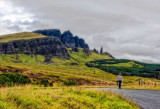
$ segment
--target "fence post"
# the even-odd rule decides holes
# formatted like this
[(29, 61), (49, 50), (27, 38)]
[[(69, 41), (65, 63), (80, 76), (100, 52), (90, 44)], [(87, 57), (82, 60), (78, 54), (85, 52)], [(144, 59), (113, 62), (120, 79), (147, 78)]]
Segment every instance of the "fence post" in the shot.
[(141, 85), (141, 79), (139, 79), (139, 85)]
[(95, 67), (96, 63), (94, 63), (94, 75), (95, 73)]

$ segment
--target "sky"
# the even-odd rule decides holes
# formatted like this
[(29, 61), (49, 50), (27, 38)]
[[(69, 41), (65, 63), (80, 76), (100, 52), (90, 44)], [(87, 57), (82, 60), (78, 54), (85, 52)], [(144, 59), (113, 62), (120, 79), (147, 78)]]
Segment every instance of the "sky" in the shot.
[(116, 58), (121, 59), (130, 59), (150, 63), (160, 63), (160, 4), (160, 0), (0, 0), (0, 35), (13, 33), (27, 31), (31, 31), (39, 29), (59, 29), (63, 32), (69, 29), (73, 34), (85, 39), (86, 43), (88, 43), (91, 49), (95, 48), (100, 50), (100, 47), (103, 47), (104, 51), (108, 52)]

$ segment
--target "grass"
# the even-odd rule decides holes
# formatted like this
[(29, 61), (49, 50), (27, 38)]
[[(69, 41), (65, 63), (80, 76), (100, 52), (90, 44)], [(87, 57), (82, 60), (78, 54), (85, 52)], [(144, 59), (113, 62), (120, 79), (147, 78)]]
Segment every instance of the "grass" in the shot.
[(34, 86), (36, 87), (31, 86), (27, 86), (25, 87), (1, 88), (0, 91), (0, 108), (5, 109), (53, 109), (103, 109), (101, 108), (110, 109), (139, 109), (139, 107), (134, 103), (125, 99), (125, 98), (119, 95), (114, 94), (110, 92), (103, 92), (86, 90), (82, 88), (48, 88), (40, 87)]
[(140, 68), (144, 67), (143, 66), (139, 64), (134, 63), (136, 62), (131, 61), (129, 62), (124, 63), (112, 64), (103, 64), (106, 66), (110, 66), (123, 67), (132, 67), (136, 66)]
[[(12, 67), (26, 70), (22, 73), (24, 74), (31, 73), (36, 74), (41, 73), (54, 78), (50, 78), (51, 80), (49, 81), (53, 81), (58, 83), (61, 84), (61, 83), (70, 79), (76, 80), (78, 82), (80, 78), (83, 83), (79, 83), (82, 85), (85, 85), (89, 83), (91, 84), (94, 82), (111, 82), (108, 78), (112, 77), (112, 74), (107, 74), (104, 72), (98, 69), (96, 69), (96, 74), (94, 74), (94, 69), (89, 67), (85, 66), (85, 64), (81, 59), (83, 58), (75, 58), (78, 60), (76, 60), (72, 58), (70, 60), (64, 59), (52, 58), (53, 63), (48, 64), (43, 62), (45, 58), (44, 56), (39, 55), (31, 57), (31, 55), (19, 54), (18, 55), (18, 61), (16, 58), (17, 56), (15, 55), (7, 55), (1, 54), (0, 57), (0, 62), (4, 64), (1, 64), (0, 66), (5, 69), (8, 69), (7, 65), (8, 66), (12, 66)], [(71, 65), (74, 63), (78, 63), (78, 65)], [(90, 60), (95, 59), (90, 57)], [(85, 82), (90, 81), (87, 83)], [(95, 55), (94, 52), (93, 55)], [(83, 57), (86, 58), (88, 57)], [(84, 53), (83, 55), (85, 55)], [(92, 57), (92, 54), (91, 55)], [(56, 77), (58, 78), (55, 78)]]
[[(116, 87), (116, 75), (114, 75), (108, 72), (106, 72), (96, 68), (91, 68), (86, 66), (85, 63), (96, 60), (101, 59), (113, 59), (108, 55), (103, 55), (96, 53), (92, 52), (89, 56), (83, 52), (83, 48), (82, 50), (80, 47), (79, 52), (73, 52), (69, 47), (67, 50), (71, 57), (69, 60), (65, 59), (62, 59), (53, 57), (52, 60), (53, 62), (49, 64), (44, 62), (45, 58), (44, 56), (40, 55), (32, 55), (34, 56), (22, 54), (14, 55), (15, 54), (10, 55), (0, 54), (0, 69), (1, 67), (0, 73), (8, 73), (18, 71), (16, 70), (20, 71), (22, 70), (23, 72), (16, 72), (29, 76), (32, 81), (32, 84), (38, 84), (45, 80), (42, 79), (47, 79), (49, 83), (53, 83), (53, 86), (62, 86), (66, 84), (78, 85), (85, 86), (94, 86), (99, 87), (103, 86), (112, 87)], [(124, 76), (123, 87), (130, 88), (128, 87), (139, 88), (144, 88), (144, 85), (152, 89), (155, 89), (154, 86), (154, 82), (155, 80), (151, 78), (144, 78), (133, 76)], [(47, 37), (42, 35), (34, 33), (28, 32), (22, 32), (24, 33), (19, 33), (1, 36), (0, 38), (0, 42), (7, 42), (15, 40), (28, 39), (44, 37)], [(136, 66), (143, 67), (140, 65), (135, 63), (132, 61), (124, 63), (112, 64), (114, 66), (119, 66), (132, 67), (136, 64)], [(147, 83), (140, 86), (138, 84), (138, 79), (141, 78), (142, 82), (143, 82)], [(156, 89), (159, 89), (160, 89), (160, 85), (159, 87), (160, 82), (158, 79), (157, 81), (157, 85)], [(94, 72), (95, 69), (95, 74)]]
[(19, 33), (4, 35), (0, 36), (0, 43), (4, 43), (13, 41), (18, 40), (32, 39), (37, 38), (39, 38), (48, 37), (40, 34), (29, 32), (21, 32), (23, 33)]
[(91, 61), (86, 64), (87, 66), (91, 67), (95, 67), (108, 72), (108, 71), (113, 74), (116, 75), (118, 75), (120, 73), (124, 76), (138, 76), (142, 77), (155, 78), (160, 79), (158, 76), (159, 75), (158, 71), (160, 67), (160, 64), (149, 64), (136, 61), (124, 59), (103, 59), (101, 60)]
[(68, 48), (68, 50), (70, 55), (71, 55), (71, 59), (72, 59), (81, 64), (84, 64), (90, 61), (96, 60), (99, 59), (110, 59), (112, 58), (108, 55), (103, 55), (105, 54), (102, 55), (98, 53), (92, 52), (91, 52), (90, 56), (88, 56), (83, 52), (83, 48), (82, 50), (80, 47), (79, 52), (70, 52)]
[[(72, 58), (68, 60), (66, 59), (52, 58), (53, 63), (47, 64), (49, 63), (44, 63), (45, 57), (41, 55), (39, 55), (31, 57), (31, 55), (19, 54), (18, 55), (18, 59), (16, 59), (16, 55), (7, 55), (1, 54), (0, 57), (0, 63), (1, 61), (0, 68), (3, 69), (10, 69), (12, 68), (7, 67), (10, 66), (14, 68), (11, 69), (23, 69), (23, 74), (29, 76), (32, 81), (32, 84), (40, 84), (43, 78), (48, 80), (48, 84), (53, 82), (53, 86), (63, 86), (67, 84), (74, 85), (79, 85), (89, 87), (87, 86), (104, 87), (117, 87), (116, 82), (116, 75), (106, 72), (96, 68), (95, 71), (95, 75), (94, 72), (94, 68), (86, 67), (85, 62), (92, 60), (104, 58), (111, 58), (106, 55), (101, 56), (100, 54), (92, 53), (88, 58), (86, 54), (82, 52), (81, 48), (79, 53), (75, 52), (70, 53), (71, 57)], [(142, 88), (142, 89), (147, 87), (151, 89), (155, 89), (154, 84), (155, 80), (151, 78), (145, 78), (133, 76), (123, 76), (124, 80), (123, 83), (123, 87), (128, 88), (134, 88), (134, 89), (138, 88)], [(156, 89), (160, 91), (160, 82), (158, 79), (157, 81), (157, 85)], [(144, 84), (141, 86), (138, 85), (139, 82), (138, 79), (141, 79)], [(71, 64), (76, 63), (78, 64), (73, 65)], [(3, 72), (0, 70), (1, 73), (5, 73)], [(30, 76), (32, 73), (33, 77)]]
[(149, 85), (144, 85), (139, 86), (137, 85), (127, 86), (124, 88), (128, 89), (132, 89), (143, 90), (160, 90), (160, 84), (157, 85), (159, 86)]
[[(79, 48), (80, 52), (76, 52), (70, 51), (72, 49), (67, 49), (71, 57), (69, 60), (65, 59), (61, 59), (53, 57), (51, 63), (44, 63), (45, 57), (41, 55), (32, 55), (34, 56), (24, 54), (20, 54), (16, 55), (12, 54), (0, 54), (0, 74), (7, 73), (19, 73), (25, 75), (29, 77), (33, 85), (27, 86), (20, 86), (0, 88), (0, 109), (100, 109), (104, 108), (107, 109), (140, 109), (137, 105), (132, 102), (127, 100), (123, 97), (119, 95), (114, 94), (110, 92), (106, 92), (92, 91), (84, 89), (86, 87), (116, 87), (116, 76), (108, 72), (106, 72), (96, 68), (91, 68), (86, 66), (85, 63), (99, 59), (111, 59), (110, 55), (103, 55), (96, 53), (92, 52), (89, 56), (82, 51), (84, 50)], [(157, 81), (157, 88), (153, 87), (154, 83), (154, 79), (148, 78), (141, 78), (142, 81), (149, 85), (144, 85), (138, 86), (138, 79), (141, 77), (131, 76), (124, 76), (123, 88), (124, 87), (129, 89), (134, 88), (144, 88), (148, 87), (150, 89), (160, 90), (160, 81)], [(23, 33), (14, 34), (10, 35), (7, 35), (0, 37), (0, 42), (9, 42), (15, 40), (38, 38), (45, 37), (45, 36), (34, 33), (25, 32)], [(116, 65), (120, 66), (124, 66), (133, 67), (131, 66), (127, 66), (135, 63), (122, 63)], [(43, 86), (53, 86), (55, 87), (42, 87)], [(64, 87), (66, 86), (75, 86), (73, 87)]]
[[(18, 72), (16, 73), (21, 73), (30, 77), (32, 84), (41, 84), (42, 82), (47, 80), (47, 84), (53, 83), (53, 86), (63, 86), (67, 84), (73, 85), (90, 86), (97, 86), (99, 87), (104, 86), (111, 87), (116, 87), (116, 76), (108, 72), (106, 72), (96, 68), (91, 68), (86, 66), (85, 63), (99, 59), (113, 59), (108, 55), (103, 55), (96, 53), (92, 52), (89, 56), (83, 52), (83, 48), (82, 50), (80, 47), (79, 52), (73, 52), (69, 47), (67, 50), (71, 57), (68, 61), (68, 59), (62, 59), (53, 57), (52, 59), (52, 63), (48, 63), (50, 64), (44, 62), (45, 58), (44, 56), (40, 55), (32, 55), (34, 56), (23, 54), (17, 54), (19, 55), (11, 54), (0, 54), (0, 69), (1, 67), (0, 73), (10, 73), (10, 71), (15, 72), (17, 68), (19, 71), (23, 70), (23, 72)], [(34, 33), (24, 32), (25, 33), (20, 33), (9, 35), (2, 36), (0, 40), (2, 42), (6, 42), (10, 41), (23, 39), (28, 38), (32, 38), (45, 37), (45, 36)], [(131, 86), (130, 87), (134, 86), (138, 86), (138, 79), (141, 77), (131, 76), (124, 76), (124, 80), (123, 85), (125, 87)], [(146, 78), (142, 78), (145, 82), (149, 84), (148, 88), (149, 87), (153, 85), (154, 85), (154, 79)], [(115, 66), (124, 66), (131, 67), (136, 63), (130, 62), (126, 63), (115, 64)], [(160, 89), (160, 85), (157, 85), (158, 89)], [(160, 84), (160, 81), (157, 81), (157, 84)], [(9, 67), (13, 67), (12, 69)], [(95, 69), (95, 74), (94, 72)]]

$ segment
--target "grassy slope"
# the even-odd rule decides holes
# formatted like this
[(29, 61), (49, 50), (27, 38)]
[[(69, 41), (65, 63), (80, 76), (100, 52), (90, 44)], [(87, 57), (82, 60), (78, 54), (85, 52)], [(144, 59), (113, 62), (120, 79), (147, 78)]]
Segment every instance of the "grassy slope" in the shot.
[[(31, 57), (31, 55), (27, 55), (21, 54), (18, 55), (18, 60), (16, 55), (8, 55), (0, 54), (0, 73), (12, 72), (10, 70), (20, 69), (24, 70), (23, 74), (30, 76), (30, 73), (36, 77), (30, 78), (35, 85), (37, 82), (36, 78), (38, 76), (38, 79), (47, 78), (50, 82), (54, 82), (53, 86), (63, 86), (65, 82), (71, 80), (75, 80), (79, 82), (81, 81), (81, 85), (87, 85), (87, 88), (90, 84), (91, 86), (90, 82), (95, 86), (115, 86), (116, 76), (98, 69), (97, 68), (94, 75), (94, 68), (90, 68), (85, 65), (86, 62), (91, 61), (98, 59), (110, 59), (110, 57), (106, 55), (102, 55), (93, 53), (88, 57), (85, 53), (83, 53), (81, 48), (80, 53), (73, 52), (69, 52), (71, 56), (71, 60), (52, 58), (53, 63), (47, 64), (49, 63), (44, 63), (45, 57), (40, 55)], [(112, 109), (125, 109), (123, 108), (132, 109), (139, 109), (134, 103), (128, 101), (121, 96), (116, 95), (108, 92), (87, 91), (83, 89), (58, 88), (58, 89), (38, 87), (13, 87), (11, 88), (0, 88), (0, 108), (7, 109), (36, 108), (53, 108), (60, 109), (65, 108), (84, 109), (88, 108), (94, 109), (102, 107)], [(15, 40), (26, 39), (39, 38), (44, 36), (31, 33), (18, 33), (18, 36), (22, 36), (17, 38), (17, 34), (11, 35), (7, 35), (0, 37), (0, 42), (7, 42)], [(138, 86), (136, 81), (140, 77), (124, 77), (124, 85)], [(142, 78), (152, 83), (154, 83), (152, 79)], [(44, 74), (39, 76), (39, 74)]]
[[(160, 90), (160, 80), (159, 80), (152, 78), (148, 78), (133, 76), (123, 76), (124, 80), (123, 81), (123, 86), (124, 84), (125, 88), (134, 89), (149, 89)], [(143, 64), (142, 66), (140, 62), (135, 62), (131, 60), (130, 61), (128, 60), (129, 61), (115, 64), (108, 64), (107, 62), (103, 63), (105, 64), (101, 63), (95, 65), (101, 65), (105, 67), (110, 66), (120, 67), (133, 68), (135, 65), (139, 67), (139, 68), (143, 68)], [(141, 79), (142, 85), (139, 85), (139, 79)], [(156, 88), (155, 85), (155, 80), (156, 82)], [(93, 61), (92, 65), (94, 63)]]
[[(35, 56), (31, 57), (30, 55), (18, 54), (19, 60), (16, 60), (16, 55), (7, 55), (1, 54), (0, 57), (1, 66), (6, 67), (6, 66), (10, 66), (22, 69), (26, 69), (26, 73), (25, 71), (24, 74), (31, 73), (36, 74), (40, 73), (44, 74), (48, 76), (50, 82), (54, 81), (54, 86), (64, 85), (64, 81), (75, 80), (77, 83), (77, 85), (91, 85), (91, 84), (95, 86), (116, 86), (116, 76), (112, 74), (104, 72), (104, 71), (97, 69), (94, 75), (94, 68), (90, 68), (85, 65), (85, 61), (86, 62), (97, 59), (106, 58), (110, 58), (110, 57), (103, 55), (103, 56), (99, 54), (93, 53), (88, 57), (87, 56), (81, 49), (79, 53), (73, 52), (71, 53), (69, 52), (72, 58), (69, 60), (64, 59), (52, 58), (53, 63), (47, 64), (48, 63), (43, 63), (44, 59), (45, 59), (44, 56), (38, 55), (36, 58)], [(160, 87), (156, 88), (154, 86), (154, 79), (144, 78), (133, 76), (124, 76), (124, 80), (123, 85), (129, 88), (133, 87), (136, 88), (146, 88), (148, 87), (154, 89), (160, 89)], [(138, 84), (138, 79), (141, 78), (143, 82), (149, 83), (149, 86), (145, 87), (143, 86), (139, 87)], [(78, 63), (78, 65), (72, 65), (72, 63)], [(33, 81), (33, 83), (36, 83), (38, 81)], [(159, 80), (158, 83), (159, 84), (160, 84)], [(44, 78), (46, 78), (45, 75)], [(34, 78), (31, 79), (34, 80)], [(12, 63), (15, 62), (17, 63)]]
[[(92, 53), (88, 58), (85, 53), (82, 52), (82, 48), (79, 53), (74, 52), (70, 53), (71, 57), (73, 57), (69, 60), (65, 59), (52, 58), (53, 63), (47, 64), (48, 63), (43, 63), (44, 59), (45, 59), (44, 56), (38, 55), (36, 58), (35, 56), (31, 57), (30, 55), (19, 54), (18, 56), (19, 58), (20, 59), (16, 60), (16, 55), (7, 55), (1, 54), (0, 57), (0, 62), (4, 64), (1, 64), (2, 67), (9, 66), (15, 67), (21, 69), (25, 69), (28, 71), (23, 73), (27, 73), (27, 72), (35, 74), (42, 73), (46, 75), (53, 76), (55, 77), (58, 76), (58, 80), (54, 80), (60, 84), (62, 84), (58, 82), (59, 80), (78, 79), (84, 79), (84, 84), (83, 85), (87, 83), (85, 81), (97, 81), (101, 82), (102, 81), (107, 82), (111, 82), (112, 84), (111, 77), (112, 79), (112, 74), (107, 74), (104, 72), (98, 69), (96, 69), (96, 74), (94, 74), (94, 70), (93, 68), (89, 68), (85, 65), (84, 61), (85, 62), (96, 59), (107, 58), (111, 58), (107, 56), (102, 56), (98, 54), (94, 53)], [(72, 65), (72, 63), (78, 63), (78, 65)], [(97, 58), (92, 58), (95, 57)], [(55, 79), (57, 78), (52, 78)], [(110, 79), (108, 79), (109, 77)], [(17, 63), (14, 63), (15, 62)]]
[[(126, 109), (139, 109), (139, 107), (135, 104), (127, 100), (121, 96), (108, 92), (88, 91), (82, 88), (78, 89), (72, 88), (51, 88), (47, 87), (47, 88), (35, 86), (36, 87), (30, 86), (26, 87), (21, 87), (5, 88), (1, 88), (0, 91), (0, 108), (7, 109), (22, 109), (20, 108), (26, 109), (30, 108), (31, 109), (37, 108), (50, 109), (61, 109), (63, 108), (68, 109), (72, 108), (77, 109), (98, 109), (102, 108), (115, 109), (119, 108), (120, 109), (128, 108)], [(93, 73), (93, 69), (91, 68), (86, 67), (84, 63), (85, 62), (96, 59), (107, 58), (111, 58), (107, 56), (102, 56), (98, 54), (92, 53), (90, 57), (87, 57), (80, 49), (80, 53), (71, 52), (70, 54), (72, 58), (69, 60), (63, 59), (53, 58), (54, 63), (48, 64), (47, 63), (43, 63), (44, 59), (45, 59), (44, 56), (39, 55), (36, 57), (32, 57), (29, 55), (20, 54), (18, 55), (19, 59), (17, 61), (16, 59), (16, 55), (7, 55), (1, 54), (0, 56), (1, 68), (4, 68), (9, 69), (8, 66), (10, 66), (21, 69), (27, 70), (27, 72), (22, 72), (25, 74), (28, 72), (32, 72), (34, 74), (38, 73), (42, 73), (46, 75), (51, 75), (55, 77), (59, 76), (59, 78), (55, 81), (54, 86), (58, 86), (63, 84), (59, 82), (58, 83), (58, 79), (62, 79), (64, 80), (74, 78), (82, 78), (86, 80), (93, 81), (107, 81), (112, 82), (111, 80), (112, 76), (114, 80), (115, 77), (112, 74), (106, 73), (100, 70), (96, 69), (96, 74)], [(71, 66), (70, 64), (73, 63), (77, 63), (80, 65)]]
[(109, 65), (105, 64), (104, 66), (110, 66), (123, 67), (134, 67), (134, 65), (135, 65), (141, 68), (142, 67), (144, 67), (142, 65), (138, 64), (134, 63), (136, 62), (131, 61), (129, 62), (124, 63), (112, 64), (107, 64)]
[(105, 59), (101, 60), (98, 60), (87, 63), (88, 66), (93, 67), (94, 67), (93, 64), (96, 63), (96, 67), (105, 71), (107, 71), (107, 69), (108, 67), (108, 71), (109, 71), (114, 74), (122, 73), (123, 75), (128, 76), (132, 76), (130, 75), (134, 76), (149, 77), (157, 77), (158, 79), (158, 72), (155, 71), (159, 69), (160, 69), (160, 64), (149, 64), (136, 61), (129, 60), (123, 59)]
[[(52, 58), (53, 63), (48, 64), (43, 62), (45, 58), (45, 57), (40, 55), (31, 57), (30, 55), (19, 54), (18, 56), (18, 60), (16, 59), (17, 57), (16, 55), (8, 55), (0, 54), (0, 67), (5, 69), (11, 69), (7, 66), (9, 66), (21, 69), (26, 69), (23, 73), (27, 75), (33, 73), (31, 74), (35, 74), (36, 77), (39, 73), (43, 74), (41, 78), (45, 78), (49, 79), (49, 83), (53, 81), (55, 86), (58, 85), (63, 85), (64, 81), (73, 80), (74, 80), (81, 83), (78, 85), (88, 85), (90, 84), (98, 86), (110, 85), (115, 86), (116, 76), (98, 69), (95, 70), (95, 75), (94, 72), (94, 68), (90, 68), (85, 65), (85, 63), (91, 61), (99, 59), (108, 59), (112, 58), (107, 55), (102, 55), (92, 52), (90, 56), (88, 56), (84, 53), (83, 53), (81, 48), (79, 52), (70, 52), (70, 49), (67, 49), (71, 56), (71, 59), (69, 60), (64, 59)], [(0, 37), (0, 42), (7, 42), (15, 40), (26, 39), (36, 38), (45, 37), (47, 37), (39, 34), (27, 32), (22, 32), (24, 33), (18, 33), (9, 35), (5, 35)], [(127, 86), (128, 87), (136, 87), (140, 88), (141, 87), (137, 86), (139, 77), (129, 76), (124, 76), (124, 80), (123, 85)], [(149, 88), (154, 88), (154, 79), (144, 78), (140, 78), (145, 82), (150, 84)], [(130, 63), (124, 63), (118, 64), (115, 66), (125, 66), (132, 67), (132, 62), (128, 62)], [(34, 83), (38, 82), (33, 78), (31, 78), (33, 83)], [(4, 72), (0, 70), (0, 73), (4, 73)], [(77, 65), (73, 64), (77, 63)], [(9, 70), (7, 71), (10, 72)], [(158, 83), (159, 85), (159, 80)]]
[(29, 32), (21, 32), (23, 33), (19, 33), (4, 35), (0, 36), (0, 43), (13, 41), (16, 40), (30, 39), (37, 38), (39, 38), (48, 37), (40, 34)]
[(28, 86), (26, 87), (22, 87), (6, 88), (0, 89), (0, 94), (1, 92), (0, 99), (0, 108), (3, 109), (51, 109), (103, 109), (101, 108), (110, 109), (139, 109), (139, 107), (137, 105), (132, 102), (128, 101), (123, 97), (119, 95), (114, 94), (110, 92), (104, 92), (92, 91), (86, 90), (82, 88), (47, 88), (41, 87), (43, 88), (37, 87), (32, 87)]

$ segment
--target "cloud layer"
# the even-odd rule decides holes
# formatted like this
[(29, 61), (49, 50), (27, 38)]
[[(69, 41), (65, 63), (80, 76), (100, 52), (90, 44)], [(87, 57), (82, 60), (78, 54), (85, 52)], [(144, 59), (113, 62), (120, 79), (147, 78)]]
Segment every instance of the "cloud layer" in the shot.
[(70, 30), (75, 34), (73, 35), (78, 35), (86, 40), (89, 44), (91, 48), (99, 48), (103, 45), (104, 50), (110, 53), (117, 58), (122, 58), (133, 59), (145, 62), (160, 63), (160, 13), (160, 0), (98, 0), (62, 0), (25, 0), (0, 0), (0, 10), (2, 10), (0, 13), (0, 23), (3, 25), (0, 25), (0, 34), (15, 32), (24, 31), (30, 31), (38, 29), (53, 28), (58, 28), (62, 30)]

